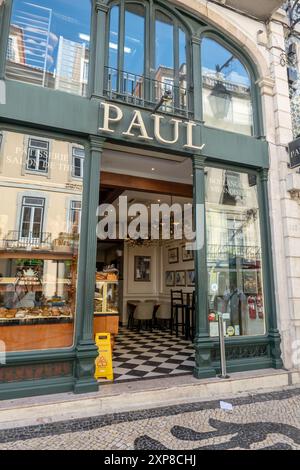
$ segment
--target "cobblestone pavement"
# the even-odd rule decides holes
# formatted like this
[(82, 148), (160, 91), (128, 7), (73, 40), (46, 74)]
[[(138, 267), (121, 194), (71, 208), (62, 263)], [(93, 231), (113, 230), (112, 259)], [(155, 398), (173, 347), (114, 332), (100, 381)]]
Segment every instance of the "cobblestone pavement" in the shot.
[(220, 409), (220, 401), (215, 401), (181, 405), (129, 413), (116, 414), (17, 429), (5, 430), (0, 431), (0, 450), (13, 449), (30, 449), (34, 450), (57, 449), (76, 449), (131, 450), (136, 449), (155, 450), (236, 449), (300, 449), (300, 389), (291, 389), (284, 391), (262, 394), (229, 400), (233, 405), (233, 411), (224, 411)]

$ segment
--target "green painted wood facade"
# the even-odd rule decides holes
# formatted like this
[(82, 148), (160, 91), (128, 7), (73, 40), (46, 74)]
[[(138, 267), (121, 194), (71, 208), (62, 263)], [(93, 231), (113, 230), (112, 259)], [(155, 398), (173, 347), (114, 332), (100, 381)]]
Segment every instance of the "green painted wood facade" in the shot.
[[(99, 178), (103, 148), (107, 140), (128, 145), (117, 125), (115, 134), (108, 136), (99, 132), (100, 102), (106, 99), (104, 95), (104, 71), (106, 54), (108, 14), (110, 4), (115, 2), (92, 0), (91, 51), (89, 74), (89, 96), (86, 98), (5, 79), (5, 64), (12, 0), (7, 0), (0, 9), (0, 80), (5, 80), (6, 89), (6, 104), (0, 104), (0, 128), (4, 129), (69, 140), (74, 140), (84, 144), (86, 152), (84, 179), (82, 221), (74, 346), (67, 350), (34, 351), (8, 354), (6, 367), (13, 369), (44, 367), (44, 377), (37, 380), (18, 380), (8, 383), (0, 383), (0, 399), (39, 394), (72, 391), (80, 393), (98, 390), (98, 386), (93, 377), (95, 357), (97, 353), (93, 338), (94, 268), (96, 256), (96, 210), (99, 194)], [(281, 368), (280, 336), (277, 328), (271, 243), (271, 234), (268, 201), (268, 170), (269, 166), (268, 145), (264, 138), (261, 106), (258, 86), (254, 84), (258, 78), (257, 72), (250, 59), (243, 56), (237, 45), (228, 40), (222, 33), (211, 28), (204, 19), (183, 10), (177, 10), (172, 4), (171, 11), (185, 26), (190, 36), (190, 62), (192, 72), (192, 94), (194, 113), (193, 120), (198, 124), (194, 142), (207, 144), (203, 151), (194, 154), (182, 147), (182, 142), (171, 146), (165, 145), (162, 151), (188, 156), (193, 160), (194, 176), (194, 202), (205, 205), (205, 185), (204, 166), (215, 166), (242, 171), (246, 169), (257, 175), (261, 225), (267, 331), (265, 336), (227, 339), (228, 371), (238, 371), (270, 367)], [(216, 37), (235, 52), (247, 66), (252, 76), (252, 90), (254, 114), (254, 136), (248, 136), (206, 127), (203, 122), (200, 63), (201, 51), (201, 38), (205, 35)], [(201, 378), (214, 376), (219, 370), (219, 349), (217, 340), (209, 337), (207, 314), (207, 286), (204, 281), (197, 285), (197, 332), (195, 341), (196, 355), (195, 377)], [(206, 247), (196, 254), (196, 271), (198, 278), (206, 272)], [(129, 144), (142, 148), (162, 150), (162, 145), (154, 142), (149, 143), (131, 139)], [(124, 123), (129, 122), (133, 107), (117, 102), (124, 114)], [(142, 113), (147, 126), (154, 127), (150, 110), (144, 109)], [(197, 225), (198, 235), (205, 238), (205, 216)], [(168, 2), (155, 2), (168, 10)], [(153, 9), (153, 2), (149, 1), (149, 9)], [(148, 36), (145, 44), (151, 44)]]

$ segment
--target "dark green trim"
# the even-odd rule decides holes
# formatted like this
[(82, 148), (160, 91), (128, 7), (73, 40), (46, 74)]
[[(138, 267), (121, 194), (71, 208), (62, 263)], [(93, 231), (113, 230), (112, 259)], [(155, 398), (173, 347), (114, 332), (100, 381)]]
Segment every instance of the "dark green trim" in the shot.
[(264, 297), (268, 331), (271, 348), (272, 367), (279, 369), (283, 367), (283, 363), (281, 357), (280, 345), (281, 341), (280, 335), (277, 324), (277, 312), (275, 294), (274, 267), (272, 247), (272, 238), (270, 220), (270, 212), (268, 196), (268, 182), (269, 174), (268, 170), (265, 169), (260, 171), (258, 181), (258, 186), (261, 228), (261, 238), (263, 258), (263, 278), (265, 293), (265, 299)]
[(94, 339), (94, 302), (95, 280), (96, 263), (97, 241), (96, 231), (97, 221), (96, 214), (99, 201), (100, 167), (103, 148), (105, 140), (98, 137), (91, 136), (89, 144), (86, 148), (86, 155), (84, 167), (85, 174), (82, 207), (86, 208), (82, 214), (80, 248), (80, 258), (79, 262), (80, 268), (78, 275), (78, 285), (82, 286), (85, 295), (79, 297), (77, 302), (78, 320), (76, 348), (77, 359), (76, 366), (76, 381), (74, 389), (75, 393), (84, 393), (98, 390), (98, 382), (94, 379), (95, 361), (98, 353), (98, 349), (95, 344)]
[(12, 9), (12, 0), (6, 0), (0, 8), (0, 80), (5, 79), (6, 56), (7, 46), (9, 34), (10, 25), (10, 21)]
[(202, 89), (202, 74), (198, 72), (201, 68), (201, 40), (199, 36), (194, 35), (191, 39), (192, 58), (193, 70), (192, 87), (191, 87), (193, 94), (193, 99), (194, 121), (202, 121), (203, 117), (202, 94), (197, 91)]
[(108, 8), (103, 0), (92, 0), (92, 15), (91, 38), (91, 51), (89, 71), (90, 83), (89, 88), (91, 97), (102, 97), (104, 89), (104, 74), (100, 71), (104, 71), (106, 47), (106, 31)]
[(200, 243), (195, 252), (195, 264), (196, 284), (195, 291), (196, 329), (194, 342), (195, 352), (195, 358), (196, 362), (194, 370), (194, 375), (196, 378), (215, 377), (215, 371), (211, 365), (211, 354), (208, 317), (208, 280), (207, 275), (203, 275), (207, 270), (206, 243), (206, 222), (205, 199), (205, 159), (202, 155), (198, 154), (193, 156), (193, 178), (194, 182), (193, 191), (194, 217), (197, 243)]
[(66, 377), (64, 378), (56, 378), (48, 379), (32, 380), (15, 383), (15, 382), (3, 384), (0, 384), (0, 400), (15, 399), (34, 396), (51, 394), (64, 393), (72, 391), (74, 387), (74, 377)]
[[(104, 75), (104, 66), (107, 62), (109, 26), (108, 8), (118, 2), (103, 0), (92, 0), (92, 17), (89, 92), (90, 99), (6, 79), (7, 105), (0, 105), (0, 128), (81, 143), (86, 149), (82, 219), (82, 228), (78, 269), (79, 275), (75, 324), (75, 335), (74, 346), (69, 349), (8, 353), (7, 366), (47, 364), (71, 361), (74, 371), (73, 377), (57, 378), (4, 384), (0, 385), (0, 399), (61, 392), (73, 390), (78, 393), (98, 390), (98, 385), (94, 378), (94, 362), (97, 352), (93, 339), (93, 318), (94, 272), (90, 267), (95, 265), (95, 230), (96, 220), (95, 211), (98, 201), (100, 162), (105, 136), (99, 136), (99, 98), (103, 97)], [(153, 19), (157, 9), (163, 11), (175, 18), (175, 24), (182, 27), (188, 38), (187, 56), (192, 74), (190, 85), (194, 92), (192, 97), (195, 119), (199, 125), (195, 133), (195, 145), (206, 143), (203, 153), (193, 156), (195, 185), (194, 200), (205, 206), (205, 180), (204, 165), (254, 172), (261, 169), (261, 178), (258, 184), (261, 224), (265, 294), (265, 303), (268, 315), (268, 331), (265, 336), (236, 338), (226, 341), (229, 353), (231, 349), (237, 350), (237, 359), (228, 361), (228, 371), (236, 371), (258, 369), (264, 367), (281, 367), (280, 350), (280, 337), (277, 329), (268, 198), (265, 168), (269, 167), (268, 144), (260, 137), (264, 135), (259, 87), (253, 85), (253, 104), (255, 112), (255, 138), (204, 126), (202, 121), (201, 62), (201, 36), (210, 34), (232, 50), (248, 67), (254, 84), (259, 77), (253, 61), (244, 55), (242, 48), (229, 39), (224, 40), (224, 34), (219, 30), (206, 25), (201, 17), (186, 10), (164, 2), (150, 0), (144, 4), (149, 9), (145, 43), (150, 47), (149, 59), (145, 64), (145, 70), (149, 73), (155, 61), (154, 38), (155, 26)], [(218, 340), (209, 337), (207, 317), (207, 290), (202, 276), (197, 291), (197, 309), (196, 364), (194, 375), (199, 378), (215, 376), (220, 363), (212, 358), (218, 348)], [(125, 140), (121, 128), (116, 127), (116, 134), (107, 138), (115, 143), (191, 157), (191, 151), (184, 151), (182, 135), (179, 144), (171, 147), (153, 142), (149, 145), (137, 139)], [(4, 75), (12, 0), (7, 0), (0, 10), (0, 80)], [(196, 256), (197, 276), (207, 272), (205, 244)], [(124, 113), (124, 127), (129, 122), (134, 106), (119, 104)], [(146, 124), (153, 134), (153, 122), (150, 110), (141, 110)], [(205, 236), (205, 218), (197, 225), (198, 236)], [(123, 38), (124, 21), (119, 31)], [(165, 138), (170, 138), (167, 128)]]

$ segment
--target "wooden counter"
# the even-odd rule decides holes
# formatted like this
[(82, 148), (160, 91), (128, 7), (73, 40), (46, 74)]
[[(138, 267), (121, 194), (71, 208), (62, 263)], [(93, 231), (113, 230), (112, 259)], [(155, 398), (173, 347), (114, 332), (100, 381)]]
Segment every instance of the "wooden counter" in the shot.
[(114, 347), (115, 342), (115, 338), (118, 334), (119, 330), (119, 315), (118, 313), (112, 314), (99, 314), (95, 313), (94, 318), (94, 334), (99, 333), (111, 333), (112, 350)]
[(52, 323), (50, 324), (46, 322), (41, 324), (10, 324), (0, 325), (0, 339), (6, 344), (7, 352), (25, 351), (36, 350), (41, 350), (71, 347), (73, 343), (74, 329), (74, 325), (73, 320), (57, 320), (57, 323)]

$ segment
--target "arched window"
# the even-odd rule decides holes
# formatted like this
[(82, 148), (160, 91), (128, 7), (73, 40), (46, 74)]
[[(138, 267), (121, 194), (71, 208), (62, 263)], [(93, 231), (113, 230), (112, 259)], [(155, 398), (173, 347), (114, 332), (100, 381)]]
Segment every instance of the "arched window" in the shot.
[(205, 125), (223, 129), (248, 135), (253, 135), (253, 111), (251, 89), (251, 76), (245, 65), (241, 62), (233, 52), (225, 47), (215, 40), (209, 37), (205, 37), (202, 41), (202, 85), (203, 107), (203, 117)]
[(150, 15), (149, 2), (138, 2), (122, 0), (111, 5), (109, 16), (108, 54), (106, 72), (106, 93), (110, 98), (123, 100), (133, 104), (155, 108), (159, 106), (161, 110), (172, 112), (176, 114), (186, 114), (188, 106), (187, 91), (188, 87), (187, 66), (187, 33), (176, 17), (154, 5), (154, 13)]

